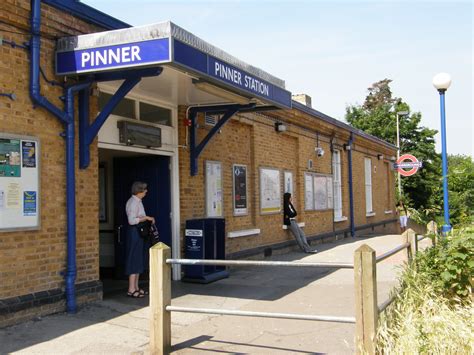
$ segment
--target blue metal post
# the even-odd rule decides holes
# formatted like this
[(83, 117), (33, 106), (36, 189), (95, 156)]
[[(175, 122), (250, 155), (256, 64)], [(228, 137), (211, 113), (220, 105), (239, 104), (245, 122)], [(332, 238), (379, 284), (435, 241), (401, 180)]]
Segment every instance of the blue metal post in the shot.
[(441, 126), (442, 150), (442, 163), (443, 185), (444, 209), (444, 219), (445, 223), (442, 227), (442, 233), (445, 234), (449, 232), (452, 228), (450, 224), (449, 213), (448, 185), (448, 176), (447, 153), (446, 131), (445, 114), (445, 90), (438, 90), (440, 95), (440, 104)]

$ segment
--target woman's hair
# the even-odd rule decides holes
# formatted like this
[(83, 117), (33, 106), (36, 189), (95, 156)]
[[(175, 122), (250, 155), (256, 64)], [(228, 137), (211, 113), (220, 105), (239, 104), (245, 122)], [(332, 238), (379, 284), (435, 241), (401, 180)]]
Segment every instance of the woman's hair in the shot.
[(139, 181), (135, 181), (132, 185), (131, 191), (132, 195), (135, 195), (139, 193), (144, 192), (147, 188), (147, 183)]
[(291, 193), (287, 192), (285, 193), (284, 193), (283, 197), (284, 197), (283, 201), (284, 205), (285, 206), (289, 205), (291, 196)]

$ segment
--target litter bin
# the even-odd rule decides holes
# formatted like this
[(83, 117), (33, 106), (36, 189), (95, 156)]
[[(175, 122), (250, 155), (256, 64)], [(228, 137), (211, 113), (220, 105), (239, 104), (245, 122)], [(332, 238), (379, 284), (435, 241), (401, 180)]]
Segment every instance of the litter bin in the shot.
[[(203, 219), (194, 219), (186, 221), (185, 238), (185, 259), (216, 259), (221, 260), (225, 259), (225, 218), (205, 218)], [(197, 283), (209, 283), (229, 276), (225, 266), (205, 265), (184, 265), (184, 276), (181, 281)]]

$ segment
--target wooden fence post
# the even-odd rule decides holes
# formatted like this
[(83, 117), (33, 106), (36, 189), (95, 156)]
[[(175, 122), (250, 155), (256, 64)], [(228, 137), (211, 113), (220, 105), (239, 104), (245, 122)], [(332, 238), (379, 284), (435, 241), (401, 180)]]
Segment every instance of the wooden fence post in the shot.
[(355, 304), (356, 316), (356, 354), (375, 354), (375, 338), (377, 329), (378, 317), (377, 291), (376, 270), (376, 262), (375, 251), (365, 244), (355, 250), (354, 257)]
[(166, 310), (166, 306), (171, 305), (171, 269), (170, 265), (166, 263), (166, 259), (171, 258), (171, 251), (168, 246), (160, 242), (150, 249), (150, 309), (151, 316), (150, 329), (150, 353), (162, 355), (171, 353), (171, 317), (170, 312)]
[(409, 230), (409, 232), (408, 234), (411, 252), (411, 257), (413, 258), (415, 257), (418, 250), (418, 239), (416, 234), (413, 230)]

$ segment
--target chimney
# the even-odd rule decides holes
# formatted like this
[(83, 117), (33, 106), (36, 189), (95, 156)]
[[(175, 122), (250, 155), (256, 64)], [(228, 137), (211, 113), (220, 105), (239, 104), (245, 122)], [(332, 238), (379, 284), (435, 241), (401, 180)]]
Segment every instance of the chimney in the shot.
[(310, 96), (306, 94), (295, 94), (293, 95), (292, 96), (292, 100), (296, 101), (308, 107), (312, 108), (312, 100)]

